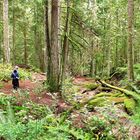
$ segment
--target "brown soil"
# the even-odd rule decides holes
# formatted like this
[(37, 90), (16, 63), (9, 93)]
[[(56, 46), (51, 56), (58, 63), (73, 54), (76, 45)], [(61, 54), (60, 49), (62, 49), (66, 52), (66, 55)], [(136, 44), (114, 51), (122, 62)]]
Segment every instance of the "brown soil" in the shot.
[[(51, 95), (51, 94), (46, 91), (41, 92), (41, 93), (39, 92), (41, 85), (46, 78), (46, 76), (42, 74), (40, 74), (34, 73), (32, 77), (33, 81), (29, 80), (20, 80), (20, 90), (23, 91), (27, 91), (29, 94), (29, 98), (23, 96), (22, 98), (19, 96), (18, 92), (13, 92), (13, 90), (12, 86), (11, 81), (7, 82), (3, 82), (4, 86), (0, 89), (0, 92), (2, 92), (8, 95), (16, 96), (18, 100), (18, 96), (19, 97), (22, 99), (19, 99), (17, 102), (17, 104), (22, 105), (22, 101), (23, 103), (25, 99), (28, 100), (30, 100), (36, 103), (40, 104), (44, 104), (50, 106), (50, 107), (55, 104), (56, 110), (56, 115), (66, 110), (70, 107), (65, 101), (61, 99), (57, 99), (57, 102)], [(71, 115), (74, 118), (71, 118), (73, 122), (73, 125), (77, 127), (83, 128), (85, 124), (84, 124), (83, 120), (85, 120), (85, 117), (80, 114), (82, 113), (75, 111), (73, 111)], [(73, 79), (73, 83), (78, 86), (80, 86), (80, 90), (81, 89), (84, 83), (87, 82), (96, 82), (92, 79), (83, 77), (77, 77)], [(97, 116), (99, 115), (98, 111), (94, 111), (92, 112), (88, 112), (90, 113), (86, 115), (87, 117), (92, 116)], [(85, 98), (84, 96), (94, 96), (94, 91), (88, 91), (82, 96)], [(125, 118), (120, 118), (121, 124), (122, 124), (127, 121), (129, 121)], [(133, 133), (135, 129), (136, 130), (135, 133), (140, 131), (138, 130), (140, 129), (132, 127), (131, 133), (132, 131)], [(117, 129), (117, 128), (113, 130), (116, 131)], [(130, 125), (131, 125), (131, 123), (127, 123)], [(137, 135), (135, 134), (130, 134), (133, 135)], [(138, 134), (137, 139), (139, 136)], [(82, 90), (78, 91), (81, 92), (81, 91)], [(125, 123), (124, 126), (126, 125)], [(37, 91), (38, 89), (38, 93)]]

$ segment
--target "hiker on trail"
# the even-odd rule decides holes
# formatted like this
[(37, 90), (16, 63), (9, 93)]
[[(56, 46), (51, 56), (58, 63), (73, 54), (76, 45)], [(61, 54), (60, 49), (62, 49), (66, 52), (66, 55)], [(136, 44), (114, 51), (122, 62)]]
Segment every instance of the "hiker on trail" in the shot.
[(11, 76), (12, 80), (13, 88), (17, 90), (18, 87), (19, 89), (19, 77), (18, 70), (18, 66), (15, 66), (15, 68), (12, 73)]

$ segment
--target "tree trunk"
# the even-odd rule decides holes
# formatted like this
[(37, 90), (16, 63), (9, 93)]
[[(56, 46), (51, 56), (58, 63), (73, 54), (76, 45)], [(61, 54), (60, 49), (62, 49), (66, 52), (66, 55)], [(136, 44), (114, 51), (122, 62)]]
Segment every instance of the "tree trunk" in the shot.
[(52, 0), (51, 3), (52, 8), (51, 15), (51, 40), (50, 42), (49, 30), (48, 7), (48, 1), (46, 0), (45, 5), (45, 10), (46, 8), (45, 13), (46, 13), (45, 16), (45, 23), (46, 27), (45, 31), (46, 35), (47, 55), (48, 66), (47, 71), (47, 80), (49, 88), (49, 89), (51, 92), (55, 92), (59, 91), (59, 66), (58, 49), (58, 22), (59, 24), (58, 19), (58, 15), (59, 9), (58, 11), (59, 0)]
[[(114, 64), (115, 62), (114, 67), (117, 68), (118, 66), (118, 59), (119, 61), (118, 56), (118, 43), (119, 39), (118, 41), (118, 36), (116, 36), (115, 45), (115, 60)], [(116, 10), (116, 20), (117, 28), (119, 26), (119, 22), (118, 11), (118, 7)]]
[[(111, 62), (112, 64), (111, 57), (111, 45), (113, 45), (109, 42), (108, 41), (108, 46), (107, 59), (108, 57), (107, 62), (107, 76), (110, 77), (111, 67)], [(111, 41), (111, 40), (110, 39), (110, 41)]]
[(24, 63), (26, 66), (28, 62), (26, 61), (28, 60), (27, 55), (28, 57), (27, 50), (27, 33), (25, 28), (23, 32), (24, 38)]
[(91, 51), (90, 49), (91, 53), (90, 51), (91, 55), (90, 69), (90, 76), (93, 77), (95, 73), (94, 72), (95, 67), (94, 69), (95, 64), (93, 63), (95, 63), (94, 58), (94, 52), (95, 54), (94, 49), (94, 45), (93, 40), (91, 44), (93, 44), (91, 46)]
[(16, 28), (15, 24), (16, 22), (15, 18), (15, 14), (14, 3), (15, 5), (14, 1), (15, 0), (12, 1), (13, 13), (13, 28), (12, 41), (13, 41), (12, 44), (12, 51), (13, 49), (12, 54), (13, 52), (12, 63), (15, 64), (16, 62), (16, 54), (15, 41), (15, 26)]
[(3, 3), (3, 28), (4, 42), (4, 61), (5, 63), (9, 63), (10, 61), (10, 54), (9, 39), (9, 30), (8, 15), (8, 0), (4, 0)]
[[(2, 38), (3, 34), (2, 29), (0, 31), (0, 37), (1, 35), (0, 40), (0, 63), (1, 61), (1, 60), (3, 57), (2, 47), (3, 43), (3, 36)], [(2, 14), (4, 13), (1, 12), (0, 15), (0, 21), (3, 21), (3, 15)], [(0, 1), (0, 11), (4, 11), (3, 10), (2, 7), (2, 1)]]
[(67, 65), (66, 67), (67, 63), (68, 55), (68, 47), (69, 49), (68, 43), (69, 29), (69, 14), (70, 16), (69, 10), (70, 2), (71, 1), (67, 0), (67, 12), (66, 19), (65, 28), (64, 33), (65, 31), (64, 41), (62, 51), (62, 78), (61, 76), (62, 80), (61, 78), (61, 84), (63, 84), (65, 77), (66, 69)]
[(52, 10), (51, 15), (52, 13), (51, 18), (51, 65), (52, 63), (51, 68), (51, 72), (50, 70), (51, 76), (50, 82), (51, 90), (54, 91), (58, 91), (59, 89), (59, 80), (58, 82), (59, 76), (59, 65), (58, 50), (58, 8), (59, 0), (52, 0)]
[(127, 51), (128, 51), (127, 55), (128, 54), (127, 58), (128, 64), (128, 79), (129, 81), (133, 81), (134, 79), (133, 64), (133, 38), (132, 40), (133, 34), (132, 36), (133, 32), (133, 25), (134, 11), (134, 1), (132, 0), (128, 0), (128, 46)]
[(51, 43), (50, 38), (50, 30), (49, 26), (50, 28), (49, 23), (49, 5), (48, 0), (46, 0), (45, 3), (45, 34), (46, 38), (45, 36), (46, 40), (46, 54), (47, 58), (46, 56), (47, 60), (46, 59), (47, 63), (46, 61), (47, 67), (47, 82), (49, 85), (51, 78), (51, 74), (50, 76), (51, 70), (51, 46), (50, 41)]
[(39, 32), (38, 35), (38, 46), (37, 46), (39, 50), (38, 52), (39, 62), (39, 66), (41, 71), (44, 72), (45, 70), (44, 56), (43, 45), (41, 38), (41, 32)]
[[(2, 39), (3, 33), (1, 28), (0, 33), (0, 37), (1, 35), (0, 40), (0, 61), (1, 63), (1, 59), (3, 58), (2, 46), (3, 42), (3, 37)], [(3, 14), (2, 16), (3, 13), (1, 11), (0, 16), (0, 21), (3, 21)], [(2, 1), (0, 1), (0, 11), (4, 10), (2, 8)]]
[(44, 58), (44, 54), (42, 48), (43, 48), (42, 45), (43, 47), (41, 40), (41, 34), (39, 30), (37, 30), (38, 28), (37, 29), (38, 26), (36, 25), (39, 25), (38, 16), (38, 9), (37, 4), (34, 8), (34, 21), (36, 24), (34, 27), (34, 40), (35, 38), (34, 43), (35, 41), (34, 46), (35, 50), (38, 64), (36, 64), (40, 66), (39, 67), (40, 69), (43, 73), (45, 69)]

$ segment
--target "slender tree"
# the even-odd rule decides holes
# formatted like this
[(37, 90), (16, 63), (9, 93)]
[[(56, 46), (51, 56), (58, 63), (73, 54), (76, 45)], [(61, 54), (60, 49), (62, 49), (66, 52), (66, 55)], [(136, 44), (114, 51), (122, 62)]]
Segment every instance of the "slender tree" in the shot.
[(59, 66), (58, 51), (58, 46), (59, 48), (58, 43), (58, 10), (59, 0), (52, 0), (52, 10), (51, 15), (52, 13), (51, 18), (51, 64), (52, 62), (51, 70), (51, 82), (50, 82), (52, 87), (54, 91), (58, 91), (59, 89), (59, 80), (58, 82), (59, 76)]
[(9, 39), (9, 29), (8, 14), (8, 0), (4, 0), (3, 3), (3, 29), (4, 43), (4, 61), (5, 63), (9, 63), (10, 61), (10, 54)]
[(51, 70), (51, 46), (50, 41), (51, 43), (50, 38), (50, 30), (49, 26), (50, 28), (49, 23), (49, 5), (48, 0), (46, 0), (45, 3), (45, 34), (46, 38), (45, 36), (46, 42), (46, 51), (47, 61), (46, 59), (47, 63), (46, 61), (47, 65), (47, 82), (50, 83), (51, 78), (50, 74)]
[(68, 39), (70, 27), (69, 26), (70, 14), (69, 7), (70, 9), (69, 5), (70, 7), (70, 1), (68, 0), (66, 1), (67, 5), (66, 3), (67, 7), (67, 11), (66, 18), (65, 28), (64, 32), (65, 32), (63, 44), (62, 53), (62, 81), (61, 79), (62, 84), (63, 84), (65, 77), (66, 69), (67, 65), (68, 53), (69, 44), (68, 46)]
[(26, 26), (23, 31), (24, 41), (24, 64), (27, 65), (28, 61), (28, 54), (27, 51), (28, 53), (27, 46), (27, 33)]
[(38, 5), (39, 4), (35, 3), (34, 8), (34, 23), (35, 21), (34, 30), (34, 37), (35, 41), (34, 42), (35, 51), (36, 55), (38, 61), (39, 59), (38, 63), (40, 70), (44, 72), (45, 67), (44, 64), (45, 66), (44, 61), (44, 54), (42, 48), (43, 44), (42, 46), (41, 36), (42, 38), (40, 31), (38, 27), (39, 25), (39, 14), (38, 10), (39, 12), (38, 8), (39, 10)]
[[(2, 43), (3, 37), (2, 39), (3, 34), (1, 24), (1, 22), (0, 23), (0, 62), (2, 57), (3, 59), (2, 54), (3, 54), (2, 51)], [(0, 21), (2, 21), (4, 20), (2, 20), (3, 18), (2, 14), (4, 13), (0, 13)], [(0, 11), (2, 11), (2, 1), (0, 1)]]
[(127, 55), (128, 67), (128, 80), (133, 81), (134, 79), (133, 64), (133, 41), (132, 37), (133, 31), (133, 25), (134, 11), (134, 1), (132, 0), (128, 0), (128, 47), (127, 49), (128, 53), (127, 51), (128, 57)]
[(13, 49), (12, 54), (13, 54), (12, 61), (14, 65), (16, 62), (16, 49), (15, 45), (16, 35), (15, 37), (16, 33), (16, 21), (15, 10), (15, 6), (14, 8), (15, 4), (15, 0), (13, 0), (12, 3), (12, 15), (13, 25), (12, 38), (12, 51)]

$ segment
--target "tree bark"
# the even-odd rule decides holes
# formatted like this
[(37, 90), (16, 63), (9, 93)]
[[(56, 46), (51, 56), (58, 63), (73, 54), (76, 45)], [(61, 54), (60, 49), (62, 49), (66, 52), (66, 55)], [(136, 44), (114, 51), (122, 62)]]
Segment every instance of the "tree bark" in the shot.
[(46, 0), (45, 3), (45, 32), (46, 46), (46, 55), (47, 61), (46, 59), (47, 63), (46, 61), (47, 67), (47, 83), (49, 84), (51, 80), (51, 46), (50, 42), (51, 44), (50, 35), (50, 30), (49, 26), (50, 28), (49, 23), (49, 4), (48, 0)]
[(92, 78), (95, 74), (94, 71), (95, 67), (94, 69), (95, 64), (93, 63), (95, 63), (94, 54), (95, 53), (94, 50), (94, 46), (93, 39), (91, 45), (92, 43), (91, 48), (90, 52), (91, 50), (90, 54), (91, 52), (91, 57), (90, 68), (90, 75)]
[(34, 46), (35, 50), (38, 64), (41, 71), (44, 72), (45, 68), (44, 59), (44, 54), (42, 48), (43, 48), (42, 45), (43, 47), (41, 39), (41, 34), (37, 27), (39, 27), (36, 25), (39, 25), (38, 17), (39, 19), (38, 13), (38, 9), (37, 4), (34, 8), (34, 22), (36, 23), (34, 27), (34, 40), (35, 38), (34, 43), (35, 41)]
[(3, 28), (4, 42), (4, 61), (5, 63), (9, 63), (10, 61), (10, 54), (9, 39), (9, 29), (8, 14), (8, 0), (4, 0), (3, 3)]
[[(118, 41), (118, 36), (116, 36), (115, 45), (115, 60), (114, 64), (115, 62), (114, 67), (117, 68), (118, 66), (118, 59), (119, 61), (118, 56), (118, 45), (119, 39)], [(116, 19), (117, 29), (119, 26), (119, 22), (118, 11), (118, 7), (116, 10)]]
[(61, 79), (62, 77), (61, 84), (63, 84), (65, 77), (66, 70), (67, 64), (68, 54), (68, 50), (69, 48), (68, 43), (69, 29), (69, 19), (70, 21), (69, 17), (70, 19), (70, 14), (69, 10), (70, 2), (71, 1), (67, 0), (67, 13), (66, 17), (65, 30), (64, 29), (65, 34), (64, 39), (62, 51), (62, 74), (60, 75), (62, 75)]
[(26, 27), (23, 32), (24, 38), (24, 64), (27, 65), (28, 61), (26, 60), (28, 60), (27, 56), (28, 58), (27, 49), (27, 36)]
[(59, 0), (52, 0), (52, 10), (51, 15), (52, 13), (51, 18), (51, 65), (52, 63), (51, 68), (51, 72), (50, 70), (51, 76), (50, 82), (51, 90), (54, 91), (58, 91), (59, 89), (59, 80), (58, 82), (59, 76), (59, 65), (58, 50), (58, 11), (59, 13), (58, 8)]
[(134, 77), (133, 66), (133, 38), (132, 40), (133, 34), (133, 25), (134, 11), (134, 1), (132, 0), (128, 0), (128, 42), (127, 55), (128, 53), (127, 59), (128, 63), (127, 61), (128, 65), (128, 80), (130, 81), (134, 81)]
[[(2, 45), (3, 43), (3, 37), (2, 39), (3, 33), (1, 28), (0, 33), (0, 37), (1, 35), (0, 40), (0, 63), (1, 61), (1, 60), (3, 57)], [(0, 21), (3, 21), (3, 15), (2, 14), (4, 13), (0, 13)], [(2, 1), (0, 1), (0, 11), (3, 11), (2, 6)]]
[(12, 6), (13, 10), (12, 8), (13, 12), (13, 27), (12, 40), (12, 51), (13, 49), (12, 53), (13, 55), (12, 59), (12, 63), (15, 64), (16, 62), (16, 54), (15, 41), (15, 32), (16, 30), (15, 29), (16, 25), (15, 27), (16, 23), (15, 12), (14, 5), (14, 3), (15, 5), (14, 0), (12, 2)]
[(49, 88), (49, 89), (51, 92), (55, 92), (59, 91), (59, 66), (58, 49), (58, 22), (58, 17), (59, 9), (58, 11), (59, 0), (51, 0), (51, 39), (50, 41), (49, 26), (49, 16), (48, 14), (49, 10), (48, 8), (49, 4), (47, 0), (45, 2), (45, 26), (46, 42), (46, 47), (47, 47), (46, 51), (47, 55), (47, 81)]

